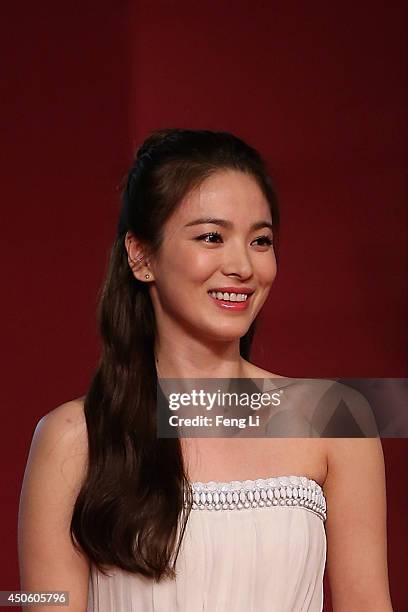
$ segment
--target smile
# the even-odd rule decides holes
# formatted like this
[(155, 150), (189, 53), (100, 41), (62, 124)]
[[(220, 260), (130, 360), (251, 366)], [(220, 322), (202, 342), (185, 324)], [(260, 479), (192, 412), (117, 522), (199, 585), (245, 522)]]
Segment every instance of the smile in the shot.
[(247, 294), (220, 292), (210, 291), (208, 294), (215, 304), (219, 307), (230, 310), (237, 311), (245, 310), (248, 306), (251, 296)]
[(227, 301), (238, 302), (244, 301), (248, 298), (248, 294), (243, 293), (223, 292), (209, 291), (210, 295), (215, 298), (221, 300)]

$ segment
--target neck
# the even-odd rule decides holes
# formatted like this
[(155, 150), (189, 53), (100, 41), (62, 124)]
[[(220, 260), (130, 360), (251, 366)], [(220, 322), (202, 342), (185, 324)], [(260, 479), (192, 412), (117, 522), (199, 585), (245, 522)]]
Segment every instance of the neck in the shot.
[(156, 367), (159, 378), (193, 378), (245, 378), (247, 370), (247, 361), (241, 357), (239, 350), (239, 340), (224, 342), (205, 343), (197, 339), (187, 338), (175, 342), (168, 338), (161, 338), (155, 347)]

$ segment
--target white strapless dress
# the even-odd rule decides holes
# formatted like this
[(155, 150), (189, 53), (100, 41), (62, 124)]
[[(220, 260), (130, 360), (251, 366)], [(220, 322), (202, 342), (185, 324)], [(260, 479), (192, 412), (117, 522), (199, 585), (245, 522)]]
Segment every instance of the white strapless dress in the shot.
[(87, 612), (321, 612), (323, 608), (323, 580), (327, 544), (324, 523), (326, 519), (326, 501), (321, 485), (305, 476), (283, 476), (265, 479), (224, 482), (192, 483), (194, 504), (189, 516), (176, 565), (177, 579), (159, 583), (114, 567), (106, 577), (91, 566)]

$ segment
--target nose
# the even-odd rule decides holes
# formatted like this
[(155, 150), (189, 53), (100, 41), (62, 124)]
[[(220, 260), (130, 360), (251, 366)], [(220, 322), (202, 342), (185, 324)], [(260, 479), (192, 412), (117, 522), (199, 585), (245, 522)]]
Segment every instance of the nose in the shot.
[(243, 279), (246, 279), (252, 276), (253, 272), (253, 265), (249, 254), (245, 245), (239, 245), (235, 243), (230, 245), (228, 249), (225, 249), (222, 265), (222, 271), (225, 276), (237, 276)]

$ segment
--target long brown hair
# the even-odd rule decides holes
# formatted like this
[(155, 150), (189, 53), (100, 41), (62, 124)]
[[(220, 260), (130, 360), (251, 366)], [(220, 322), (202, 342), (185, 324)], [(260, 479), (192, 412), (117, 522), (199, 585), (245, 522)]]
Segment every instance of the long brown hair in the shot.
[[(234, 169), (248, 173), (255, 178), (270, 206), (274, 230), (280, 224), (277, 198), (264, 162), (256, 150), (231, 133), (205, 130), (168, 129), (153, 132), (143, 143), (128, 174), (122, 197), (122, 207), (117, 230), (117, 236), (111, 249), (106, 279), (102, 287), (98, 309), (98, 318), (102, 340), (101, 356), (85, 398), (84, 407), (88, 436), (88, 455), (87, 474), (74, 506), (71, 525), (71, 539), (103, 574), (109, 565), (159, 580), (165, 577), (175, 578), (175, 565), (192, 503), (190, 485), (183, 461), (179, 438), (156, 438), (157, 373), (155, 364), (154, 343), (156, 330), (154, 312), (147, 285), (135, 278), (130, 268), (124, 240), (127, 231), (131, 231), (155, 255), (162, 245), (164, 225), (186, 194), (217, 170)], [(255, 320), (240, 341), (240, 354), (248, 360), (256, 324)]]

